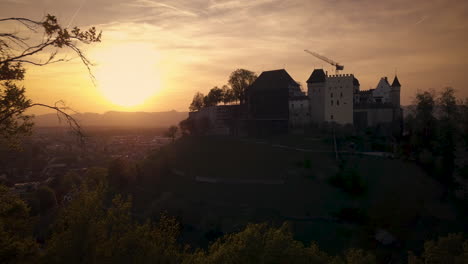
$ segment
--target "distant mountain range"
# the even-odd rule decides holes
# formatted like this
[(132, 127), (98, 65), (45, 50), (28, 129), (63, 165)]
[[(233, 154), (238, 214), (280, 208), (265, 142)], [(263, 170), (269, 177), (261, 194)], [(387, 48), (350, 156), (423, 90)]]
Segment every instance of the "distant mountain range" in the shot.
[[(85, 127), (90, 126), (101, 127), (167, 127), (173, 125), (178, 125), (178, 123), (188, 117), (188, 112), (178, 112), (174, 110), (173, 111), (161, 112), (121, 112), (111, 111), (103, 114), (91, 113), (81, 113), (72, 115), (75, 119), (79, 121), (80, 125)], [(61, 124), (55, 113), (52, 114), (38, 115), (34, 118), (35, 125), (39, 127), (52, 127), (63, 126), (67, 125), (62, 121)]]

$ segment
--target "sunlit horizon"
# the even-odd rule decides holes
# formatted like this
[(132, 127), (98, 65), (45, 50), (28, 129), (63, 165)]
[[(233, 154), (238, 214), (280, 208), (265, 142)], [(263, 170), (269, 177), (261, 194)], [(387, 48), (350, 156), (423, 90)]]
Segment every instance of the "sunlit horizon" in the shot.
[[(35, 2), (11, 0), (1, 4), (0, 17), (24, 17), (40, 20), (45, 13), (55, 14), (61, 24), (86, 28), (94, 26), (103, 32), (102, 42), (83, 47), (86, 55), (96, 66), (90, 68), (96, 77), (95, 85), (90, 78), (87, 69), (77, 60), (40, 67), (28, 67), (24, 84), (32, 101), (50, 104), (63, 100), (78, 112), (137, 111), (154, 112), (176, 110), (186, 112), (195, 92), (206, 93), (215, 86), (225, 85), (231, 72), (242, 67), (256, 73), (283, 68), (298, 82), (304, 85), (313, 70), (320, 67), (332, 74), (334, 68), (302, 51), (308, 48), (344, 65), (343, 73), (354, 74), (360, 81), (362, 90), (374, 89), (381, 77), (392, 79), (396, 72), (402, 85), (401, 95), (402, 105), (411, 104), (417, 91), (433, 89), (439, 91), (446, 87), (454, 87), (460, 98), (468, 97), (468, 90), (465, 86), (464, 70), (468, 65), (468, 38), (465, 33), (468, 29), (468, 20), (465, 15), (468, 8), (466, 1), (416, 1), (409, 3), (405, 1), (379, 2), (364, 0), (357, 2), (299, 1), (286, 2), (275, 0), (249, 1), (152, 1), (134, 0), (109, 2), (104, 0), (93, 3), (89, 1), (39, 1)], [(42, 113), (47, 110), (36, 109), (32, 113)], [(14, 30), (22, 29), (19, 24)]]

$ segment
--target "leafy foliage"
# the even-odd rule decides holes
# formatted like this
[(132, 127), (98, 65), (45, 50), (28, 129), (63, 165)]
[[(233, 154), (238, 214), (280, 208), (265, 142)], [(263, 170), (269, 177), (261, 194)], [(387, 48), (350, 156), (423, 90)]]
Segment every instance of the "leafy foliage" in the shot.
[(435, 241), (429, 241), (425, 242), (424, 247), (424, 251), (420, 257), (416, 256), (413, 252), (409, 252), (408, 261), (409, 264), (437, 263), (458, 264), (467, 263), (468, 259), (468, 240), (464, 239), (462, 234), (449, 234), (448, 236), (442, 237)]
[(229, 85), (231, 86), (234, 93), (235, 98), (242, 104), (245, 103), (246, 95), (246, 89), (256, 80), (257, 76), (254, 72), (244, 69), (238, 69), (231, 73), (231, 74), (228, 81)]
[(201, 110), (204, 106), (204, 96), (202, 93), (198, 92), (194, 95), (194, 96), (191, 104), (189, 108), (190, 111), (193, 112)]
[(223, 91), (221, 88), (215, 87), (211, 89), (207, 96), (204, 97), (204, 106), (207, 107), (211, 106), (215, 106), (223, 100)]
[(119, 195), (115, 196), (110, 206), (106, 208), (106, 188), (102, 186), (90, 190), (84, 185), (82, 192), (63, 211), (59, 218), (52, 237), (48, 242), (46, 251), (41, 260), (45, 263), (145, 263), (151, 262), (156, 263), (180, 263), (181, 251), (176, 240), (179, 228), (175, 220), (162, 214), (158, 224), (148, 222), (141, 224), (131, 218), (131, 202), (129, 198), (125, 199)]
[(0, 84), (0, 144), (5, 145), (16, 146), (19, 136), (25, 135), (29, 134), (33, 125), (32, 116), (23, 114), (25, 110), (32, 106), (31, 100), (27, 99), (25, 95), (25, 87), (18, 87), (15, 83), (8, 81)]
[(29, 209), (25, 203), (17, 196), (9, 192), (7, 187), (0, 185), (0, 263), (22, 263), (30, 261), (36, 257), (38, 253), (38, 246), (32, 236), (32, 227), (29, 215)]

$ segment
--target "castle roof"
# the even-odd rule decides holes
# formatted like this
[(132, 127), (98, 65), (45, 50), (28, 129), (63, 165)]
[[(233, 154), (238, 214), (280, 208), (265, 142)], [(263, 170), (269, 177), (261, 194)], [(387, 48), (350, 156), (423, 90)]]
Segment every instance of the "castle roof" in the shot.
[(395, 77), (391, 86), (394, 87), (401, 87), (401, 85), (396, 75), (395, 76)]
[(288, 74), (286, 70), (281, 69), (279, 70), (275, 70), (262, 72), (260, 75), (249, 88), (249, 90), (263, 90), (270, 89), (268, 90), (274, 89), (274, 90), (287, 88), (292, 84), (297, 85), (297, 82), (294, 81), (292, 77)]
[(326, 75), (323, 69), (315, 69), (312, 73), (308, 80), (307, 79), (307, 83), (318, 83), (325, 82), (326, 78)]

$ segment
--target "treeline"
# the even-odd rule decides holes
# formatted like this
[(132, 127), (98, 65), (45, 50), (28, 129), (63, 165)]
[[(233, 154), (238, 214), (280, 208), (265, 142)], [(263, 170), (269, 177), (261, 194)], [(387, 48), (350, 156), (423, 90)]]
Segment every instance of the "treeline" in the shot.
[(248, 86), (249, 86), (254, 82), (257, 77), (255, 73), (245, 69), (238, 69), (233, 71), (229, 77), (228, 85), (224, 85), (220, 88), (216, 86), (212, 88), (206, 96), (199, 92), (194, 95), (192, 102), (188, 109), (192, 112), (198, 111), (205, 107), (215, 106), (222, 102), (222, 103), (227, 104), (231, 103), (236, 102), (244, 103), (245, 99), (245, 92)]
[(416, 94), (414, 105), (414, 109), (406, 116), (404, 124), (404, 132), (400, 146), (400, 151), (403, 156), (418, 161), (433, 176), (450, 188), (458, 188), (457, 183), (460, 183), (460, 179), (468, 179), (468, 136), (468, 99), (462, 100), (456, 99), (454, 88), (446, 88), (438, 94), (433, 91), (423, 91)]
[[(44, 209), (43, 214), (51, 214), (54, 220), (49, 226), (43, 240), (38, 240), (33, 227), (37, 225), (38, 217), (31, 217), (30, 206), (4, 186), (0, 186), (0, 263), (7, 263), (321, 263), (352, 264), (377, 263), (377, 259), (372, 253), (362, 249), (349, 249), (337, 255), (331, 255), (321, 250), (317, 244), (313, 243), (307, 245), (294, 239), (290, 226), (286, 223), (280, 226), (272, 226), (264, 223), (248, 225), (238, 233), (227, 234), (216, 240), (206, 248), (194, 248), (180, 243), (179, 237), (182, 227), (174, 218), (162, 213), (157, 221), (145, 220), (137, 220), (133, 214), (132, 197), (118, 192), (137, 179), (128, 178), (130, 168), (118, 162), (110, 166), (109, 170), (97, 168), (89, 170), (81, 182), (74, 186), (69, 200), (58, 207)], [(468, 258), (468, 241), (460, 234), (452, 234), (434, 241), (427, 241), (420, 257), (410, 252), (408, 256), (408, 263), (465, 263)]]

